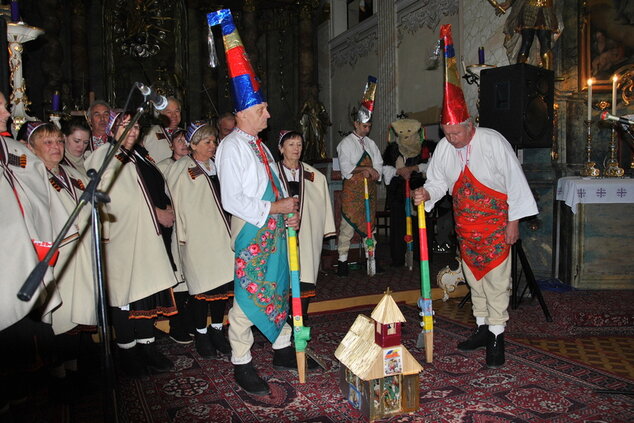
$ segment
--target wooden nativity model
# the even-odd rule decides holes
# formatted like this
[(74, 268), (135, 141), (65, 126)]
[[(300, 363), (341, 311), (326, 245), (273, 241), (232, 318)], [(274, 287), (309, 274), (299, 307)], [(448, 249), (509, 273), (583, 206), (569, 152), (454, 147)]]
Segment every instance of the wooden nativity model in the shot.
[(364, 315), (359, 315), (336, 350), (335, 355), (340, 362), (340, 389), (352, 406), (358, 409), (370, 421), (419, 410), (419, 373), (423, 368), (401, 343), (401, 324), (406, 320), (388, 290), (371, 314), (371, 318)]

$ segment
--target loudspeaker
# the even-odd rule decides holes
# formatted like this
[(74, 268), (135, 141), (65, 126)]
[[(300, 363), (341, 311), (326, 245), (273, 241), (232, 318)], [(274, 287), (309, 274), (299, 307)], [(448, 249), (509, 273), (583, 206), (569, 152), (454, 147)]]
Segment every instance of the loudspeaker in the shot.
[(554, 72), (549, 70), (522, 63), (491, 69), (483, 70), (480, 75), (480, 94), (479, 103), (480, 117), (479, 122), (480, 126), (497, 130), (513, 145), (519, 148), (527, 148), (550, 147), (552, 144), (553, 126)]

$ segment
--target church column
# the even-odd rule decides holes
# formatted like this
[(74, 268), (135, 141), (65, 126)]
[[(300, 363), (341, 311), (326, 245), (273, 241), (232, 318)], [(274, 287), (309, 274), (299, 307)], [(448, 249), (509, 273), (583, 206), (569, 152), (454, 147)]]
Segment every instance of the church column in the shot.
[(376, 106), (373, 119), (373, 129), (371, 137), (375, 140), (379, 149), (383, 151), (387, 143), (387, 127), (396, 117), (398, 110), (397, 97), (398, 93), (397, 76), (397, 42), (396, 9), (395, 2), (385, 1), (379, 1), (377, 13), (378, 23), (378, 61), (379, 65), (377, 78), (378, 82), (376, 97)]

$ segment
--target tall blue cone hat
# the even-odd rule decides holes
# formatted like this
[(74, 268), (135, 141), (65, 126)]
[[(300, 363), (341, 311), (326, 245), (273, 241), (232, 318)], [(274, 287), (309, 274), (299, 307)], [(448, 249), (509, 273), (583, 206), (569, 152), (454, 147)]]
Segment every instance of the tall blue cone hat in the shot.
[(221, 27), (229, 75), (232, 81), (235, 106), (236, 113), (253, 106), (265, 102), (260, 90), (260, 84), (255, 74), (238, 32), (234, 23), (230, 9), (223, 9), (209, 14), (207, 16), (210, 33), (208, 39), (210, 50), (210, 64), (214, 68), (215, 56), (215, 48), (213, 45), (213, 36), (211, 33), (211, 26), (220, 25)]
[(194, 121), (189, 124), (185, 137), (186, 144), (189, 146), (191, 143), (191, 141), (194, 136), (198, 130), (204, 127), (208, 124), (206, 121), (202, 120), (197, 120), (199, 121)]

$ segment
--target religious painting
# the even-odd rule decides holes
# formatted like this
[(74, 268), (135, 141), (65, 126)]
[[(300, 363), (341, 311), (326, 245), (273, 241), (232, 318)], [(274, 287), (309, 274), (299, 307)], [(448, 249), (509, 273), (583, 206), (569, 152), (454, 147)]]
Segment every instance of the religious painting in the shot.
[(581, 8), (579, 43), (580, 48), (579, 61), (579, 89), (587, 89), (587, 82), (588, 78), (594, 78), (593, 90), (600, 91), (609, 91), (612, 86), (611, 77), (625, 66), (634, 64), (634, 0), (587, 0)]

